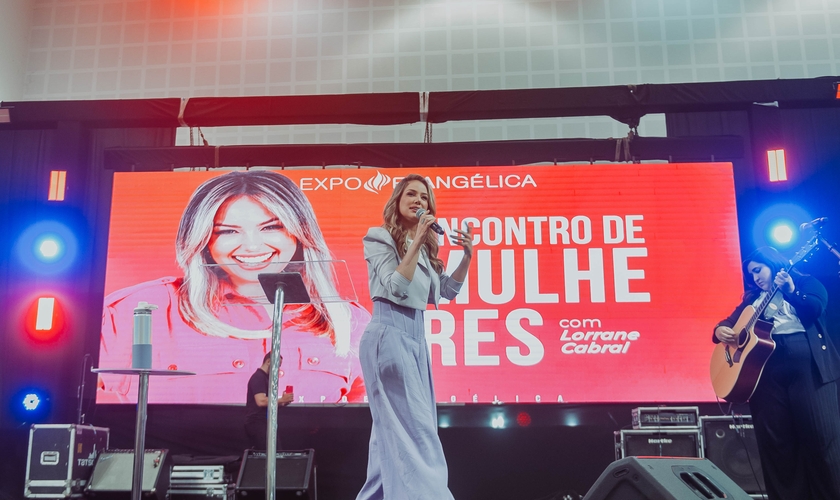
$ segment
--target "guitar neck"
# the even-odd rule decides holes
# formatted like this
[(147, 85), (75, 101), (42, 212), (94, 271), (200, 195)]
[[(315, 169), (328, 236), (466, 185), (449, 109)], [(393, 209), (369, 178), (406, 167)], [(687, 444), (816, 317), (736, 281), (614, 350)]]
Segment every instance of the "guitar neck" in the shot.
[(747, 325), (747, 329), (751, 329), (772, 300), (775, 295), (779, 289), (779, 286), (774, 284), (770, 291), (768, 291), (766, 295), (759, 305), (757, 306), (755, 311)]

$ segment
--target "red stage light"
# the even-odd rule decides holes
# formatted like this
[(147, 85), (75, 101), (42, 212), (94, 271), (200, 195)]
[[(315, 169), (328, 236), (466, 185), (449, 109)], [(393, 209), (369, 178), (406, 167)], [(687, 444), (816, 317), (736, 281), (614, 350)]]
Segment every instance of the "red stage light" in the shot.
[(41, 342), (47, 342), (55, 340), (63, 332), (65, 325), (65, 315), (60, 303), (55, 297), (44, 296), (36, 298), (28, 309), (25, 318), (25, 328), (30, 337), (35, 340)]
[(521, 412), (517, 415), (516, 420), (517, 424), (521, 427), (526, 427), (530, 425), (532, 420), (529, 414), (525, 412)]

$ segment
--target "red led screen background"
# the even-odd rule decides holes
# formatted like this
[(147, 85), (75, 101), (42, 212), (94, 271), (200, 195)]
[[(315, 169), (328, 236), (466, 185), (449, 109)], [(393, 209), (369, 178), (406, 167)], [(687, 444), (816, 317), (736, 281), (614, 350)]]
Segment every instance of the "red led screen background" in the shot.
[[(707, 374), (713, 325), (736, 305), (741, 293), (737, 220), (731, 163), (695, 164), (617, 164), (504, 167), (460, 167), (409, 169), (286, 170), (281, 172), (301, 187), (315, 209), (319, 225), (335, 259), (346, 260), (361, 306), (371, 311), (362, 241), (368, 227), (380, 225), (382, 209), (398, 179), (413, 171), (431, 180), (437, 200), (439, 222), (446, 228), (467, 223), (473, 227), (475, 254), (468, 278), (458, 299), (427, 311), (427, 334), (431, 349), (437, 401), (442, 402), (698, 402), (715, 400)], [(164, 276), (182, 276), (175, 260), (174, 241), (182, 211), (195, 188), (209, 178), (226, 172), (115, 173), (109, 240), (105, 294)], [(440, 257), (454, 269), (460, 248), (442, 239)]]

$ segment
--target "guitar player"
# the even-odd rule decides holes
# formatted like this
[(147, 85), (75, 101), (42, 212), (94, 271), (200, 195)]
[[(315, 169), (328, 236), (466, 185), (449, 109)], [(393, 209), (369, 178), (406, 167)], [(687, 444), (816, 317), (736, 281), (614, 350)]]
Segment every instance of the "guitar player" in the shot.
[(767, 492), (770, 500), (840, 499), (840, 408), (836, 382), (840, 375), (840, 355), (826, 327), (825, 314), (828, 299), (825, 287), (816, 279), (791, 269), (788, 273), (789, 260), (772, 247), (761, 247), (748, 256), (743, 265), (745, 292), (742, 302), (730, 316), (715, 326), (713, 342), (735, 343), (737, 334), (732, 328), (746, 306), (759, 304), (768, 292), (777, 287), (778, 291), (762, 314), (762, 318), (773, 323), (772, 338), (776, 345), (767, 362), (749, 401)]

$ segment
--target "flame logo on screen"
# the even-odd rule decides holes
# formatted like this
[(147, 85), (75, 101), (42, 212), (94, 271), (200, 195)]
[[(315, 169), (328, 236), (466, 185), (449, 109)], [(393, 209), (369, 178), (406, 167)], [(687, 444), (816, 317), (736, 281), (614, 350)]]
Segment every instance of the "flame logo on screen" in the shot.
[(377, 172), (376, 176), (369, 179), (364, 183), (364, 189), (376, 194), (379, 194), (382, 188), (388, 185), (392, 180), (390, 176), (382, 174), (381, 172)]

